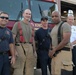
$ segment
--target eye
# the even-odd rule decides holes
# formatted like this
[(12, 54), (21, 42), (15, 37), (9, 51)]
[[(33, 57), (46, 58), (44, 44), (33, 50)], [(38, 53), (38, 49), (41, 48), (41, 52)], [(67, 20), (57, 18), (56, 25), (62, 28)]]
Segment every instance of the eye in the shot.
[(27, 13), (25, 14), (31, 15), (31, 13)]

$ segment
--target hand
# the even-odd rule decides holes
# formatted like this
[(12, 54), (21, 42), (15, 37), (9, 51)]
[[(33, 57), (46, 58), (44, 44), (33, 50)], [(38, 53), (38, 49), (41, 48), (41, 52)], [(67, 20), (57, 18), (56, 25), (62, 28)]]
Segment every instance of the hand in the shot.
[(14, 65), (16, 60), (15, 56), (14, 55), (11, 59), (11, 64)]
[(15, 49), (15, 56), (18, 56), (18, 53)]
[(73, 45), (74, 44), (70, 43), (70, 49), (73, 49)]
[(53, 58), (54, 56), (52, 55), (54, 55), (56, 50), (54, 49), (52, 50), (50, 50), (49, 53), (49, 57)]

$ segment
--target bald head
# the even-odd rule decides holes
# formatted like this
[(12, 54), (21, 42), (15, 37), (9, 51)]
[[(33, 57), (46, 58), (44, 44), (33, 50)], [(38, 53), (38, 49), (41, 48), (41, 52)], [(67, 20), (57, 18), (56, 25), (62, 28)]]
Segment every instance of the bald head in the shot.
[(57, 24), (58, 23), (61, 21), (61, 16), (59, 11), (53, 11), (52, 14), (52, 18), (53, 22)]
[(25, 20), (29, 21), (31, 17), (31, 10), (29, 9), (25, 9), (27, 10), (24, 10), (23, 14), (24, 20)]
[(52, 14), (56, 14), (60, 16), (61, 16), (60, 12), (58, 11), (53, 11)]
[(24, 12), (25, 13), (29, 12), (30, 14), (31, 12), (31, 10), (29, 9), (25, 9)]
[(69, 15), (67, 18), (67, 22), (71, 25), (73, 25), (74, 21), (74, 15)]

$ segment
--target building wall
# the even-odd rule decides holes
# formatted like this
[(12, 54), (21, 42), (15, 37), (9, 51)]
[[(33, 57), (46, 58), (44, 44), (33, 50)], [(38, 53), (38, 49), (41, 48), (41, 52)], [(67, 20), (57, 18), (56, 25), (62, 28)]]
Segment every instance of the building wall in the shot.
[(76, 0), (60, 0), (62, 1), (74, 4), (76, 4)]
[[(64, 14), (64, 16), (65, 18), (63, 18), (63, 20), (66, 20), (66, 16), (67, 16), (68, 11), (70, 9), (73, 10), (74, 13), (74, 16), (75, 16), (75, 23), (74, 24), (76, 25), (76, 0), (61, 0), (61, 11), (62, 11), (62, 16), (63, 16), (63, 11), (67, 11), (67, 13)], [(63, 3), (62, 2), (63, 2)], [(63, 5), (62, 4), (63, 4)]]

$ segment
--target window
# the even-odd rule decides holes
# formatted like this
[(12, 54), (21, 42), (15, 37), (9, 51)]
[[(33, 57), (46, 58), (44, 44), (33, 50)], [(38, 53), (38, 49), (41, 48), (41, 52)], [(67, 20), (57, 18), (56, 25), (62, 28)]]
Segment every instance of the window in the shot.
[(22, 16), (22, 11), (27, 8), (28, 8), (28, 4), (27, 0), (0, 0), (0, 11), (4, 11), (8, 13), (10, 17), (10, 20), (19, 20)]
[(41, 17), (44, 16), (46, 16), (50, 19), (48, 20), (50, 24), (51, 20), (51, 13), (54, 9), (55, 11), (55, 3), (53, 2), (40, 1), (36, 0), (31, 0), (30, 2), (31, 6), (32, 16), (32, 20), (36, 22), (40, 22)]
[(10, 17), (10, 20), (18, 20), (22, 19), (22, 15), (23, 9), (24, 11), (27, 7), (28, 9), (30, 5), (31, 7), (32, 15), (32, 20), (35, 22), (40, 22), (41, 17), (43, 16), (47, 16), (49, 19), (49, 24), (51, 21), (51, 12), (56, 9), (56, 4), (53, 2), (49, 2), (42, 0), (30, 0), (30, 4), (29, 6), (28, 4), (28, 0), (0, 0), (1, 1), (0, 4), (0, 11), (4, 11), (8, 13)]

